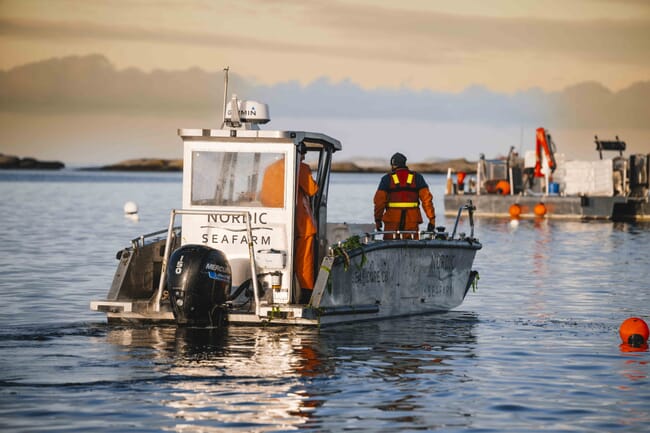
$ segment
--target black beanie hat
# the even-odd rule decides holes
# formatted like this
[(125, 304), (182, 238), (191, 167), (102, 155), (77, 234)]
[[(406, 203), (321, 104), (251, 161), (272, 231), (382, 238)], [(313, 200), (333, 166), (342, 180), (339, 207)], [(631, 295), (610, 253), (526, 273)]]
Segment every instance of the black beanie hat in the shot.
[(406, 164), (407, 159), (406, 156), (400, 153), (395, 153), (391, 158), (389, 163), (393, 166), (400, 167), (404, 167)]

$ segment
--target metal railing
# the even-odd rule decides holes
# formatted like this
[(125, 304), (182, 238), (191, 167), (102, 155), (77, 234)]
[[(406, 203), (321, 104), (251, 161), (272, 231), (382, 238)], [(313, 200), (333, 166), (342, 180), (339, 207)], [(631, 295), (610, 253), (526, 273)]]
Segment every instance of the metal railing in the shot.
[[(167, 230), (167, 240), (163, 257), (160, 280), (158, 288), (154, 297), (154, 303), (153, 307), (155, 312), (160, 312), (160, 303), (165, 284), (167, 269), (167, 265), (171, 251), (171, 240), (173, 236), (176, 215), (209, 215), (214, 213), (214, 211), (198, 210), (171, 209), (169, 226)], [(251, 221), (251, 214), (247, 211), (221, 211), (220, 209), (219, 214), (230, 215), (244, 216), (246, 221), (246, 228), (251, 271), (255, 305), (255, 314), (259, 316), (260, 307), (259, 300), (257, 275), (252, 234)]]
[[(157, 236), (168, 233), (169, 229), (163, 229), (158, 231), (142, 235), (138, 237), (131, 240), (131, 245), (133, 249), (137, 249), (146, 246), (147, 241), (156, 242), (154, 241), (160, 240), (160, 237), (152, 240), (150, 239)], [(175, 232), (180, 232), (180, 226), (176, 226), (171, 229)]]
[(451, 237), (452, 240), (455, 236), (460, 219), (463, 209), (468, 211), (470, 227), (471, 232), (470, 233), (470, 239), (474, 239), (474, 228), (473, 213), (476, 209), (471, 200), (468, 200), (467, 203), (459, 208), (455, 222), (453, 231)]
[[(370, 233), (365, 233), (365, 238), (370, 239), (377, 240), (377, 236), (381, 235), (386, 240), (386, 235), (390, 236), (389, 240), (409, 240), (444, 239), (451, 240), (455, 239), (458, 227), (463, 210), (467, 210), (469, 218), (470, 232), (470, 239), (474, 239), (474, 225), (473, 214), (476, 209), (471, 200), (468, 200), (467, 203), (460, 207), (457, 214), (451, 236), (446, 236), (449, 234), (444, 231), (444, 227), (437, 227), (435, 231), (408, 231), (404, 230), (386, 231), (381, 230)], [(460, 237), (464, 237), (462, 233)]]

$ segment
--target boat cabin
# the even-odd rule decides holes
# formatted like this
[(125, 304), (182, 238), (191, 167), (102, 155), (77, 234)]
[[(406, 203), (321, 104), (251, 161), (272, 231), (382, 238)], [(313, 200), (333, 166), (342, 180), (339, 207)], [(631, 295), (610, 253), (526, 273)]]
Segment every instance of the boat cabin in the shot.
[(316, 244), (313, 265), (315, 270), (327, 252), (327, 199), (332, 153), (341, 150), (340, 142), (324, 134), (299, 131), (283, 131), (261, 130), (258, 125), (269, 122), (268, 106), (252, 101), (241, 101), (235, 96), (227, 106), (224, 124), (221, 129), (180, 129), (179, 134), (183, 140), (184, 156), (181, 245), (192, 244), (204, 245), (221, 251), (226, 254), (231, 267), (233, 288), (251, 279), (251, 260), (258, 276), (258, 284), (272, 289), (272, 304), (294, 302), (300, 288), (294, 282), (294, 255), (296, 232), (296, 203), (298, 199), (298, 172), (302, 157), (311, 162), (318, 191), (311, 199), (311, 206), (318, 230), (315, 239)]

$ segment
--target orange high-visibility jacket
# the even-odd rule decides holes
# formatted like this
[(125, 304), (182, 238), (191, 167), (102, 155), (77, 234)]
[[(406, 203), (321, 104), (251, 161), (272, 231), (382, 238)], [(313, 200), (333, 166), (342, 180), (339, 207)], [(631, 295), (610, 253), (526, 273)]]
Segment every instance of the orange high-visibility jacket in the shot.
[(280, 208), (284, 206), (284, 187), (285, 165), (284, 157), (274, 162), (267, 167), (264, 173), (262, 184), (262, 188), (260, 192), (260, 200), (263, 205), (267, 207), (276, 207)]
[[(401, 230), (417, 230), (418, 224), (423, 221), (420, 209), (420, 203), (426, 215), (430, 221), (435, 221), (435, 210), (432, 202), (433, 197), (426, 182), (421, 174), (412, 171), (404, 167), (383, 176), (374, 197), (374, 216), (376, 222), (383, 222), (388, 226)], [(405, 223), (403, 227), (394, 226), (402, 221)]]
[(301, 162), (299, 169), (298, 187), (296, 217), (296, 224), (297, 236), (310, 236), (315, 234), (317, 230), (316, 224), (311, 207), (310, 197), (316, 194), (318, 190), (318, 186), (312, 176), (310, 167), (306, 164)]
[(313, 289), (314, 283), (314, 236), (317, 231), (316, 222), (312, 210), (309, 197), (313, 196), (318, 190), (318, 186), (312, 177), (311, 170), (307, 164), (301, 162), (299, 170), (298, 189), (296, 208), (296, 237), (295, 272), (301, 288), (309, 289)]
[[(298, 189), (296, 199), (295, 267), (295, 272), (301, 288), (313, 288), (314, 282), (314, 256), (313, 235), (318, 231), (311, 207), (310, 199), (318, 190), (318, 185), (312, 177), (310, 166), (301, 162), (298, 174)], [(284, 184), (285, 162), (283, 158), (268, 166), (263, 176), (262, 187), (260, 194), (260, 200), (264, 206), (275, 207), (284, 207)]]

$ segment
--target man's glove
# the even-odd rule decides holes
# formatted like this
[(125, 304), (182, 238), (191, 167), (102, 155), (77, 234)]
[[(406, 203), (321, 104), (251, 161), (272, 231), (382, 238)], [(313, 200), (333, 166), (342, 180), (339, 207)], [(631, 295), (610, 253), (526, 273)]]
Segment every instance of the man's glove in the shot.
[(380, 221), (376, 221), (375, 223), (376, 229), (377, 231), (381, 231), (382, 229), (382, 222)]
[(435, 232), (435, 222), (436, 221), (432, 220), (428, 223), (427, 228), (427, 232)]

